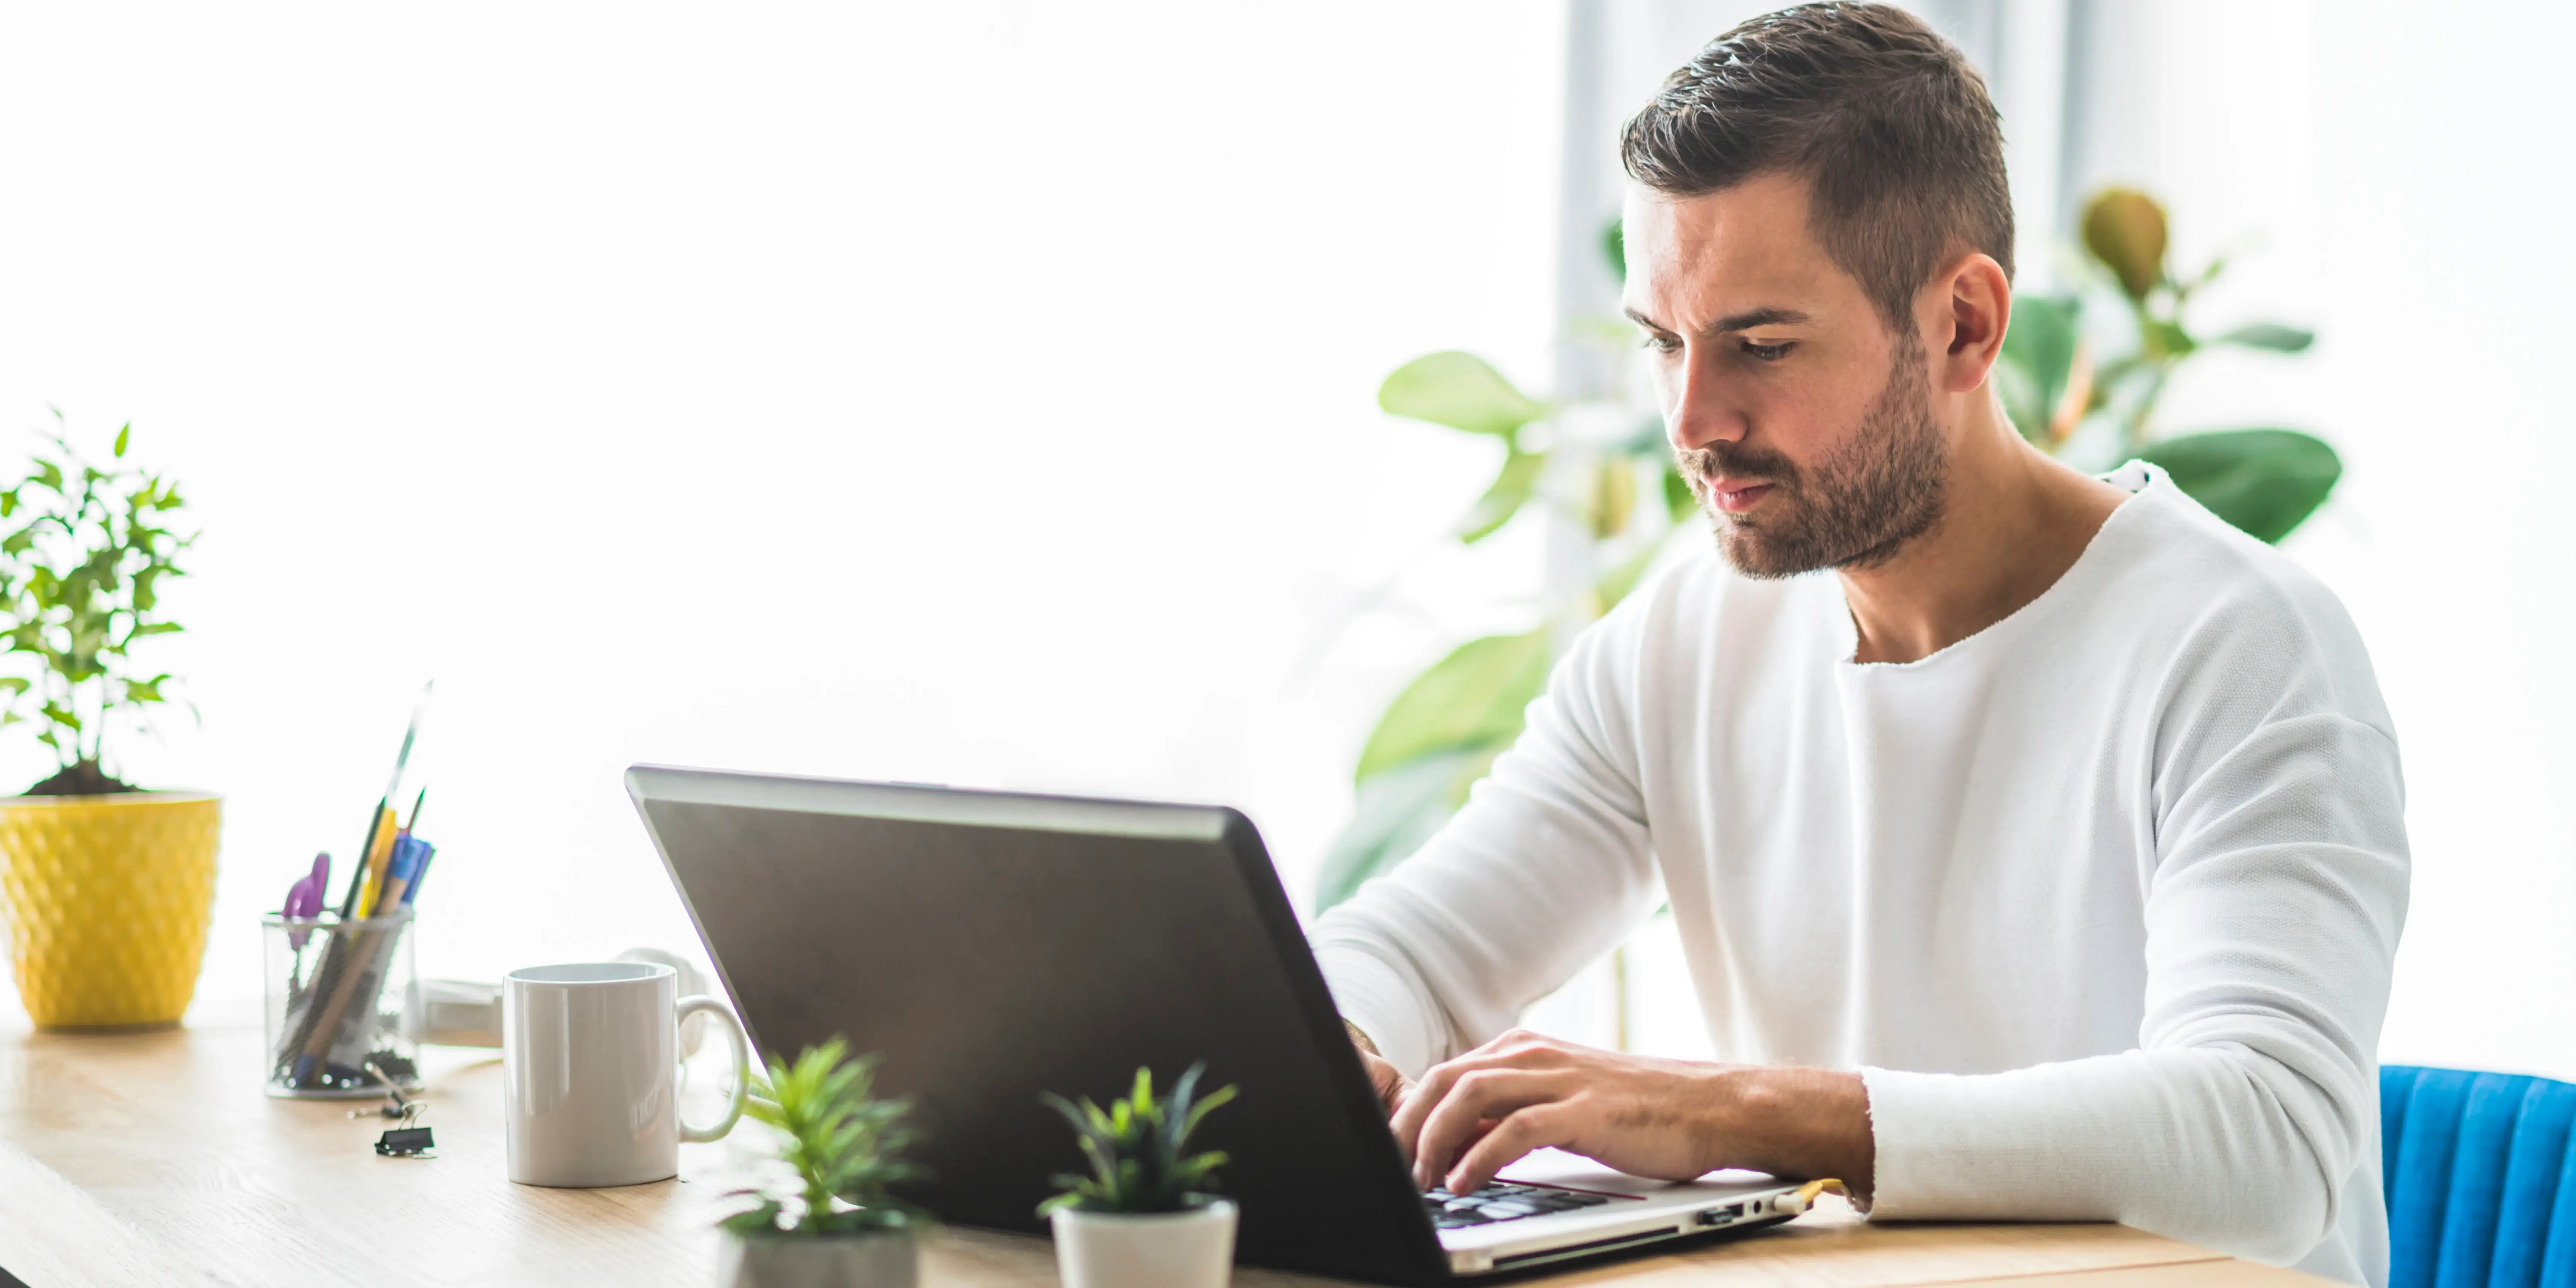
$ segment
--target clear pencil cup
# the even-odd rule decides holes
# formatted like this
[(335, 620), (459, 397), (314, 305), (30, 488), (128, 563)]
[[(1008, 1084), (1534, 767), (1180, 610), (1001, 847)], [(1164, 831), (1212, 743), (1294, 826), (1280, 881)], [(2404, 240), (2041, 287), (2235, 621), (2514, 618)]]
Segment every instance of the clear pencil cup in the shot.
[(418, 995), (411, 931), (415, 910), (405, 906), (380, 918), (343, 920), (327, 912), (318, 918), (289, 918), (275, 912), (263, 916), (264, 998), (268, 1094), (275, 1097), (341, 1099), (383, 1097), (389, 1085), (409, 1093), (420, 1089), (418, 1032), (410, 1012)]

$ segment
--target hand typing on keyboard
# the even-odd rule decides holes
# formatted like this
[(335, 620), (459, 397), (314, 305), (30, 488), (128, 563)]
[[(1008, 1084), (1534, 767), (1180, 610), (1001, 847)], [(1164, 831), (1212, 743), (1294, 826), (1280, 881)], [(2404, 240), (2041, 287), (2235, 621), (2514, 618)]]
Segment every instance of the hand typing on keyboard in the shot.
[(1389, 1124), (1421, 1187), (1474, 1196), (1505, 1167), (1535, 1149), (1554, 1146), (1635, 1176), (1680, 1182), (1723, 1167), (1746, 1167), (1784, 1176), (1837, 1176), (1865, 1197), (1875, 1163), (1865, 1087), (1857, 1074), (1808, 1069), (1737, 1066), (1663, 1059), (1595, 1049), (1517, 1029), (1427, 1071), (1403, 1098)]

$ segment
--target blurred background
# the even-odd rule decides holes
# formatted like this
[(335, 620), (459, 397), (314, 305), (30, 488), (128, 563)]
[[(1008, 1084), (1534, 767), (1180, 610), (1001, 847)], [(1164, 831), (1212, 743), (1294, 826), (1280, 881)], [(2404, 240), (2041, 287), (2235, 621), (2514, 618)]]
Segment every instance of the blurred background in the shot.
[[(422, 907), (421, 970), (460, 978), (695, 939), (621, 789), (634, 761), (1225, 802), (1253, 815), (1301, 904), (1353, 812), (1353, 766), (1382, 708), (1425, 665), (1471, 636), (1524, 627), (1547, 590), (1552, 531), (1534, 518), (1468, 548), (1453, 533), (1502, 460), (1498, 443), (1382, 414), (1379, 380), (1418, 353), (1471, 350), (1527, 391), (1573, 390), (1598, 377), (1568, 338), (1617, 288), (1599, 237), (1618, 207), (1614, 128), (1698, 44), (1765, 6), (1692, 0), (1467, 0), (1256, 8), (1142, 0), (960, 0), (909, 6), (32, 7), (0, 17), (0, 444), (64, 422), (97, 455), (129, 420), (134, 458), (181, 481), (203, 536), (164, 602), (188, 631), (143, 646), (185, 700), (116, 757), (130, 780), (227, 795), (223, 859), (199, 1008), (257, 997), (256, 923), (318, 850), (355, 851), (421, 683), (439, 686), (417, 759), (439, 874)], [(2205, 327), (2272, 318), (2316, 330), (2304, 356), (2214, 351), (2178, 375), (2159, 414), (2170, 425), (2294, 424), (2335, 446), (2343, 480), (2284, 547), (2338, 590), (2369, 642), (2405, 755), (2417, 876), (2382, 1058), (2576, 1076), (2576, 685), (2567, 666), (2576, 556), (2562, 491), (2576, 425), (2552, 373), (2576, 346), (2576, 93), (2558, 66), (2576, 11), (2554, 0), (1922, 0), (1990, 78), (2010, 142), (2026, 290), (2072, 282), (2076, 214), (2105, 183), (2142, 187), (2167, 205), (2176, 264), (2230, 263), (2193, 307)], [(1540, 1011), (1574, 1036), (1684, 1053), (1704, 1042), (1668, 937), (1650, 926), (1626, 952), (1624, 992), (1596, 970)], [(21, 728), (0, 733), (0, 792), (46, 776), (52, 755)]]

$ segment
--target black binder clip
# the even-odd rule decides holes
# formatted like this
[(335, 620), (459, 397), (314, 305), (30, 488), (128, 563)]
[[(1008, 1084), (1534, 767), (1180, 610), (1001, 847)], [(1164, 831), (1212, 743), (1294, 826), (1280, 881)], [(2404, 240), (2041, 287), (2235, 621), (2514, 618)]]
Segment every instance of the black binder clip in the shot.
[(411, 1158), (434, 1158), (434, 1141), (429, 1127), (406, 1127), (385, 1131), (375, 1146), (375, 1152), (381, 1156)]

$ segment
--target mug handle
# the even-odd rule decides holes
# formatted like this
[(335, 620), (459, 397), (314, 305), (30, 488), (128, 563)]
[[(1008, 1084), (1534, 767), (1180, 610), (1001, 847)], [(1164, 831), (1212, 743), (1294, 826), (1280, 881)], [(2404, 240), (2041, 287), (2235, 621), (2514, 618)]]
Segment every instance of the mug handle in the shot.
[(734, 1084), (726, 1112), (720, 1121), (708, 1128), (691, 1127), (684, 1119), (679, 1125), (679, 1137), (682, 1142), (702, 1143), (721, 1139), (737, 1124), (747, 1104), (749, 1077), (748, 1042), (739, 1021), (722, 1001), (710, 996), (694, 995), (678, 1000), (675, 1009), (675, 1020), (684, 1022), (693, 1014), (703, 1012), (722, 1021), (717, 1027), (724, 1032), (731, 1047), (733, 1060)]

